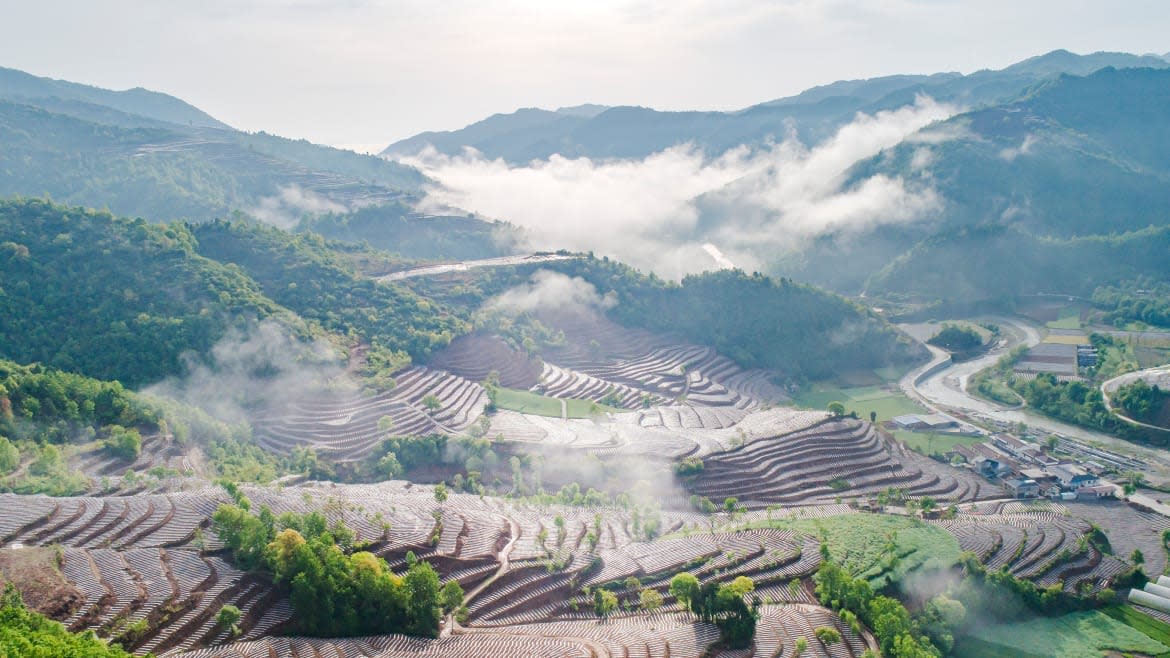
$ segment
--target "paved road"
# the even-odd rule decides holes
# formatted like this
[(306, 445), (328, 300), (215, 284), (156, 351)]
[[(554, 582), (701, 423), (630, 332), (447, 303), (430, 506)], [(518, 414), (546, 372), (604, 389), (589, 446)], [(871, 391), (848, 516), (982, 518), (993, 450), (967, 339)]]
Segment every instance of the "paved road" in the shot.
[(531, 255), (509, 256), (496, 258), (426, 265), (375, 277), (375, 280), (385, 282), (423, 276), (431, 276), (453, 272), (460, 272), (476, 268), (518, 265), (568, 260), (580, 258), (580, 256), (559, 254), (533, 254)]
[(1141, 422), (1126, 416), (1112, 406), (1110, 395), (1121, 387), (1135, 382), (1140, 379), (1145, 381), (1149, 384), (1158, 386), (1164, 390), (1170, 389), (1170, 364), (1128, 373), (1120, 375), (1102, 383), (1100, 389), (1107, 409), (1122, 420), (1133, 425), (1160, 431), (1167, 431), (1167, 428)]
[[(1006, 412), (1015, 409), (971, 396), (966, 391), (968, 378), (977, 372), (993, 365), (1011, 350), (1021, 344), (1029, 346), (1039, 343), (1042, 337), (1035, 328), (1017, 320), (997, 317), (990, 320), (999, 324), (1004, 337), (1001, 345), (995, 347), (979, 358), (955, 364), (935, 372), (928, 377), (922, 378), (923, 373), (928, 372), (950, 358), (945, 351), (930, 345), (925, 345), (932, 355), (931, 361), (906, 375), (900, 382), (901, 389), (910, 396), (937, 413), (944, 413), (948, 410), (956, 410), (970, 413), (974, 412), (995, 418)], [(1013, 417), (1009, 422), (1021, 422)]]
[(1020, 318), (995, 317), (988, 319), (1001, 327), (1006, 342), (979, 358), (944, 368), (917, 382), (915, 381), (947, 355), (929, 345), (933, 357), (931, 363), (916, 369), (901, 380), (900, 384), (907, 394), (937, 412), (960, 411), (968, 414), (1011, 423), (1025, 423), (1029, 427), (1100, 445), (1170, 468), (1170, 456), (1166, 452), (1137, 445), (1106, 434), (1054, 420), (1025, 408), (1004, 406), (968, 394), (967, 383), (973, 374), (992, 365), (1007, 352), (1019, 345), (1033, 346), (1042, 340), (1039, 328)]

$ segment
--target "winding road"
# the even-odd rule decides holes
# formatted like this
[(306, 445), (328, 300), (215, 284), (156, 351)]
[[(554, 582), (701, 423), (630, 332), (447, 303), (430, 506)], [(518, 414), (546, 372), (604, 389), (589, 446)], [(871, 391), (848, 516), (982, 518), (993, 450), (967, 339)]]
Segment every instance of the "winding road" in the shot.
[(1163, 451), (1145, 447), (1096, 431), (1061, 422), (1039, 414), (1021, 406), (1007, 406), (976, 397), (968, 392), (967, 388), (970, 377), (981, 370), (991, 366), (1003, 356), (1019, 345), (1032, 346), (1042, 341), (1040, 329), (1020, 318), (994, 317), (987, 319), (999, 325), (1004, 335), (1004, 342), (979, 358), (947, 366), (941, 365), (950, 358), (945, 352), (927, 344), (933, 357), (930, 362), (913, 370), (900, 380), (900, 386), (905, 393), (934, 412), (948, 415), (952, 412), (961, 412), (972, 416), (1011, 423), (1023, 423), (1032, 428), (1103, 446), (1170, 468), (1170, 455)]
[(1166, 432), (1170, 431), (1170, 429), (1138, 421), (1125, 415), (1113, 407), (1110, 395), (1121, 387), (1135, 382), (1139, 380), (1144, 380), (1151, 385), (1157, 385), (1163, 390), (1170, 390), (1170, 364), (1123, 374), (1102, 383), (1100, 388), (1106, 408), (1120, 419), (1135, 426)]

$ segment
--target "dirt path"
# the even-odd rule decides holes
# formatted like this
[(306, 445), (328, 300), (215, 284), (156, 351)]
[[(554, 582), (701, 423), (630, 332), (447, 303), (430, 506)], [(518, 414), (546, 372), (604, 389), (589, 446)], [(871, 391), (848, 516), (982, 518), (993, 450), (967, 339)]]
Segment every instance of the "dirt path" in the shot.
[(511, 538), (499, 553), (500, 566), (496, 573), (482, 583), (470, 592), (466, 594), (463, 601), (463, 605), (467, 605), (478, 595), (502, 576), (507, 573), (510, 567), (510, 555), (515, 543), (520, 537), (520, 527), (514, 520), (509, 519), (511, 534)]

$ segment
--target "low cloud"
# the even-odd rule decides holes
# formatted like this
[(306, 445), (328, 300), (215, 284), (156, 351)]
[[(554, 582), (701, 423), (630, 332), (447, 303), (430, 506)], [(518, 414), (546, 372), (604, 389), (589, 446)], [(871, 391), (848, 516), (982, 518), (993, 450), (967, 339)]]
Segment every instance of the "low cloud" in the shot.
[(348, 208), (294, 184), (281, 187), (276, 195), (261, 198), (257, 206), (250, 210), (249, 214), (261, 221), (286, 229), (294, 228), (304, 215), (315, 215), (333, 212), (345, 212)]
[(600, 295), (592, 284), (579, 277), (570, 277), (564, 274), (547, 270), (539, 270), (531, 276), (530, 281), (526, 284), (509, 289), (490, 301), (485, 305), (488, 310), (501, 311), (511, 314), (516, 314), (540, 311), (555, 311), (583, 309), (610, 309), (617, 303), (614, 297)]
[[(805, 241), (830, 232), (865, 231), (881, 224), (916, 221), (942, 206), (938, 194), (921, 182), (881, 175), (850, 181), (852, 165), (895, 145), (958, 110), (921, 96), (913, 105), (872, 115), (859, 114), (828, 140), (809, 149), (793, 136), (755, 151), (743, 145), (712, 158), (690, 145), (677, 146), (638, 160), (596, 160), (556, 156), (522, 166), (486, 159), (473, 150), (452, 158), (430, 150), (407, 161), (441, 183), (429, 189), (423, 207), (457, 206), (512, 222), (526, 229), (529, 249), (573, 249), (608, 254), (668, 277), (735, 264), (751, 270), (780, 249), (797, 247)], [(930, 144), (948, 140), (952, 134), (941, 129), (919, 132), (919, 141)], [(928, 167), (926, 156), (916, 159), (915, 166)]]
[(152, 395), (171, 398), (202, 409), (220, 420), (231, 423), (245, 422), (257, 410), (279, 405), (335, 382), (345, 374), (337, 353), (329, 343), (323, 340), (307, 343), (299, 340), (278, 322), (268, 320), (251, 325), (243, 330), (232, 329), (206, 355), (184, 354), (185, 376), (169, 378), (143, 391)]
[(1027, 155), (1031, 153), (1037, 140), (1032, 134), (1027, 134), (1019, 147), (1010, 147), (1002, 149), (999, 154), (1000, 158), (1009, 162), (1013, 161), (1018, 157), (1022, 155)]

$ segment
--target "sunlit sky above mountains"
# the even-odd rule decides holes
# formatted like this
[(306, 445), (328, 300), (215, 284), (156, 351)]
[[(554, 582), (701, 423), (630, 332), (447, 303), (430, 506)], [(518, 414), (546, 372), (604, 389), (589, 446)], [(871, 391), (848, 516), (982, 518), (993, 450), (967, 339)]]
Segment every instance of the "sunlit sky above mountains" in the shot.
[(1081, 54), (1101, 50), (1166, 53), (1170, 48), (1170, 3), (1163, 0), (978, 0), (813, 0), (525, 1), (209, 0), (198, 2), (111, 0), (43, 0), (6, 3), (0, 23), (0, 64), (47, 76), (119, 89), (140, 86), (175, 94), (234, 126), (364, 150), (375, 149), (423, 130), (454, 129), (493, 113), (533, 106), (552, 108), (586, 103), (645, 105), (661, 109), (735, 109), (836, 80), (883, 75), (996, 68), (1061, 47)]

